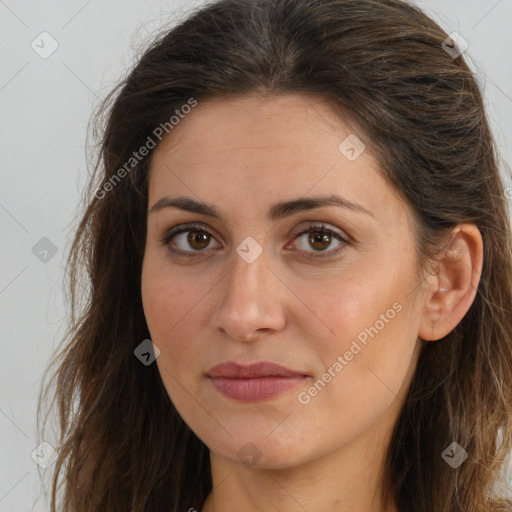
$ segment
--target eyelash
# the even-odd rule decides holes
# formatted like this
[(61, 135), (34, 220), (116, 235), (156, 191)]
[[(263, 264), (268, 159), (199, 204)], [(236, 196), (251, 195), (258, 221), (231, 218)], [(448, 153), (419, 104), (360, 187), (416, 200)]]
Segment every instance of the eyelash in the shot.
[[(302, 256), (306, 259), (314, 260), (326, 258), (331, 258), (341, 253), (350, 242), (338, 233), (328, 228), (324, 224), (320, 223), (309, 226), (307, 229), (294, 235), (294, 240), (308, 233), (316, 231), (332, 236), (343, 243), (339, 247), (330, 251), (318, 251), (318, 255), (314, 256)], [(168, 246), (169, 251), (180, 256), (191, 257), (195, 257), (200, 253), (204, 252), (203, 250), (187, 251), (177, 250), (171, 247), (170, 243), (175, 236), (182, 233), (191, 232), (203, 233), (213, 238), (213, 235), (207, 230), (200, 225), (196, 224), (183, 224), (171, 230), (163, 239), (159, 239), (159, 242), (163, 245)]]

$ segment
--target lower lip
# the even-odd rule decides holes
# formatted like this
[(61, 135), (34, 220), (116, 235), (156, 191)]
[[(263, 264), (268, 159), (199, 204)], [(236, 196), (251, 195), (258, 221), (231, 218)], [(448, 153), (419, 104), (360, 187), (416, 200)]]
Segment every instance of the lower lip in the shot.
[(260, 401), (273, 398), (294, 388), (305, 380), (304, 376), (297, 375), (293, 377), (272, 376), (257, 378), (239, 378), (209, 377), (212, 383), (220, 393), (228, 397), (236, 400), (249, 402), (254, 401)]

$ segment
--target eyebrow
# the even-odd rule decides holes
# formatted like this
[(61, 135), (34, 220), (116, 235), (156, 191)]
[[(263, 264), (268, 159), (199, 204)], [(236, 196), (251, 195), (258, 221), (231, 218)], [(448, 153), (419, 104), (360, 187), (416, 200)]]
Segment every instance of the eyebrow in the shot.
[[(277, 203), (271, 206), (268, 213), (268, 218), (273, 222), (300, 212), (328, 206), (336, 206), (376, 218), (371, 212), (361, 205), (348, 200), (336, 195), (322, 197), (300, 198)], [(163, 197), (156, 202), (148, 211), (149, 214), (171, 207), (194, 213), (210, 216), (223, 221), (222, 213), (213, 205), (187, 197), (179, 197), (175, 198)]]

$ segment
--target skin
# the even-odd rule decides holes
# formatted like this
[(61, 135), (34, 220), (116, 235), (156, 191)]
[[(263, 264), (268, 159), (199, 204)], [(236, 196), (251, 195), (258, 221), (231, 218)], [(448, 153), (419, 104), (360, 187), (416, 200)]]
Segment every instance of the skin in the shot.
[[(210, 450), (214, 491), (208, 497), (202, 512), (265, 511), (351, 512), (398, 511), (394, 504), (386, 508), (380, 498), (385, 453), (417, 363), (421, 344), (441, 338), (457, 325), (474, 300), (482, 262), (482, 239), (473, 225), (458, 225), (448, 248), (436, 261), (432, 275), (419, 279), (411, 213), (403, 199), (386, 183), (367, 142), (365, 151), (352, 162), (337, 147), (354, 129), (320, 98), (291, 95), (264, 97), (250, 96), (201, 102), (156, 148), (150, 168), (148, 210), (162, 198), (184, 196), (216, 205), (223, 219), (170, 207), (148, 212), (147, 236), (141, 283), (144, 309), (153, 343), (161, 350), (156, 362), (169, 396), (186, 422)], [(299, 387), (271, 399), (252, 403), (235, 401), (220, 394), (205, 374), (211, 367), (226, 360), (246, 364), (267, 360), (309, 375)], [(401, 308), (347, 363), (307, 404), (298, 400), (351, 346), (353, 340), (399, 303)], [(369, 214), (332, 205), (300, 212), (272, 222), (266, 215), (272, 204), (282, 201), (336, 194), (365, 208)], [(194, 256), (175, 255), (161, 241), (174, 226), (192, 222), (212, 234), (190, 246), (185, 232), (168, 244)], [(327, 247), (308, 241), (308, 234), (296, 236), (317, 221), (349, 240), (347, 245), (332, 236)], [(235, 250), (250, 235), (261, 245), (262, 253), (249, 264)], [(254, 465), (237, 453), (253, 455)], [(326, 253), (325, 259), (306, 259)]]

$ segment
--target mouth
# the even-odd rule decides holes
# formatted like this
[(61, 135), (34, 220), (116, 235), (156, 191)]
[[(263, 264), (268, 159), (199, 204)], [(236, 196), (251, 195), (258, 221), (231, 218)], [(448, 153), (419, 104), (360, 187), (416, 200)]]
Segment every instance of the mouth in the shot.
[(282, 394), (296, 387), (305, 381), (308, 375), (270, 362), (260, 362), (245, 366), (232, 362), (226, 362), (218, 365), (209, 370), (207, 374), (215, 389), (225, 396), (232, 399), (245, 402), (251, 402), (267, 400)]

